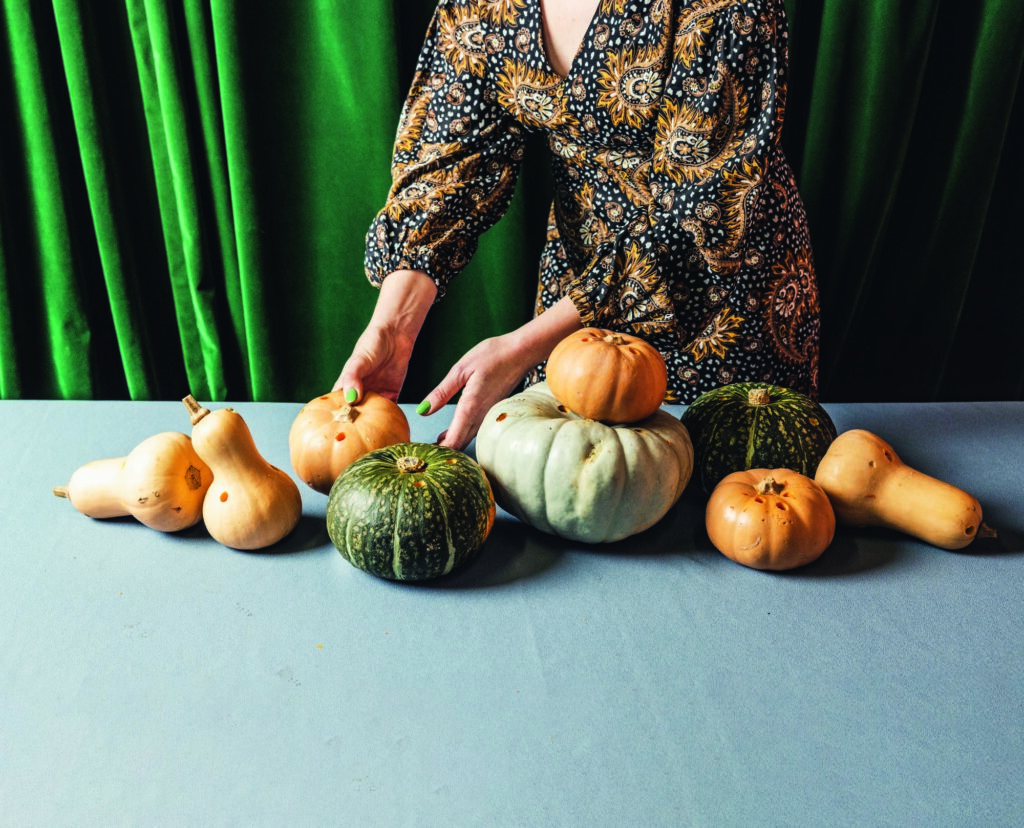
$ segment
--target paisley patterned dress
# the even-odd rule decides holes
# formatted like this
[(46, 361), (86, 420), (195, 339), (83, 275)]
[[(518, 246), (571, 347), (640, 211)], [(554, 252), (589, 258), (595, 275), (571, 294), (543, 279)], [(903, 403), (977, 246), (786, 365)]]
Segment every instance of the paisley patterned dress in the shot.
[[(705, 390), (734, 381), (766, 381), (818, 395), (819, 299), (805, 212), (779, 141), (785, 106), (787, 55), (784, 0), (601, 0), (566, 77), (557, 74), (546, 56), (539, 0), (441, 0), (434, 14), (397, 133), (391, 194), (367, 233), (366, 274), (375, 285), (396, 269), (420, 269), (436, 282), (439, 298), (476, 249), (478, 237), (501, 217), (512, 198), (528, 132), (544, 132), (553, 165), (554, 195), (540, 267), (537, 313), (569, 295), (585, 324), (640, 335), (660, 349), (669, 368), (668, 402), (690, 402)], [(536, 367), (526, 382), (543, 378), (543, 366)]]

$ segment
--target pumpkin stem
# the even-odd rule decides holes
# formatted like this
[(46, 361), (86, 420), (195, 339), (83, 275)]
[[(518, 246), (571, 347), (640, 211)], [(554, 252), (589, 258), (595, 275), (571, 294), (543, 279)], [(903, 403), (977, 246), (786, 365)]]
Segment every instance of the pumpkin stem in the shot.
[(211, 412), (208, 409), (200, 405), (190, 393), (182, 401), (190, 415), (192, 425), (195, 425)]
[(67, 498), (68, 496), (68, 489), (64, 486), (56, 486), (58, 487), (53, 487), (52, 491), (53, 495), (60, 497)]
[(606, 335), (603, 338), (604, 341), (614, 345), (622, 344), (625, 341), (622, 336), (618, 333), (613, 332)]
[(352, 423), (358, 417), (361, 412), (354, 406), (350, 404), (347, 404), (340, 409), (335, 417), (336, 421), (344, 423)]
[(773, 477), (765, 477), (757, 485), (756, 490), (759, 495), (773, 494), (776, 495), (781, 493), (785, 488), (785, 484), (777, 482)]
[(750, 389), (748, 396), (749, 405), (758, 406), (768, 405), (771, 401), (771, 396), (768, 388), (761, 387)]
[(397, 464), (398, 470), (403, 473), (414, 473), (421, 472), (427, 468), (427, 464), (420, 458), (412, 456), (405, 456), (398, 459)]

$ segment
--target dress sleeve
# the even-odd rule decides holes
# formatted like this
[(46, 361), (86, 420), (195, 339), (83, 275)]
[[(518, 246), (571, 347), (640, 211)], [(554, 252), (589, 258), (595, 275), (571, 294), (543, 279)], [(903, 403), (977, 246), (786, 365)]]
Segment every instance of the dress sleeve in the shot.
[(641, 335), (673, 334), (686, 342), (697, 334), (735, 284), (740, 271), (760, 266), (750, 251), (764, 229), (759, 204), (784, 161), (778, 144), (785, 99), (785, 21), (780, 0), (680, 3), (675, 15), (672, 45), (668, 48), (671, 64), (662, 76), (665, 90), (657, 109), (652, 155), (618, 173), (633, 204), (627, 216), (596, 248), (588, 266), (567, 290), (586, 324), (629, 328)]
[(524, 151), (525, 129), (501, 108), (488, 68), (489, 39), (485, 23), (478, 11), (478, 0), (441, 0), (432, 18), (399, 123), (392, 162), (392, 184), (385, 204), (370, 226), (366, 246), (366, 272), (370, 282), (378, 286), (387, 275), (399, 269), (421, 269), (434, 280), (441, 298), (449, 282), (469, 261), (477, 247), (479, 236), (497, 222), (507, 209), (515, 188)]

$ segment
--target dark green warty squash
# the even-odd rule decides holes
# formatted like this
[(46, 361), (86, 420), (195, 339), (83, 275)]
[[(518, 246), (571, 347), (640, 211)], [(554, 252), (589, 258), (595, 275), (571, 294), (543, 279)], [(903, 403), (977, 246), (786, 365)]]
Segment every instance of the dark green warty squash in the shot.
[(329, 494), (327, 508), (327, 533), (343, 557), (359, 569), (385, 579), (407, 581), (427, 580), (449, 573), (474, 558), (491, 531), (496, 511), (495, 503), (487, 477), (479, 465), (465, 453), (431, 444), (406, 442), (371, 451), (351, 464), (335, 481)]
[(694, 451), (694, 474), (709, 495), (718, 483), (730, 473), (756, 468), (785, 468), (813, 478), (818, 464), (837, 435), (836, 427), (827, 412), (816, 402), (801, 392), (767, 383), (745, 382), (726, 385), (706, 392), (689, 405), (680, 418), (690, 433)]

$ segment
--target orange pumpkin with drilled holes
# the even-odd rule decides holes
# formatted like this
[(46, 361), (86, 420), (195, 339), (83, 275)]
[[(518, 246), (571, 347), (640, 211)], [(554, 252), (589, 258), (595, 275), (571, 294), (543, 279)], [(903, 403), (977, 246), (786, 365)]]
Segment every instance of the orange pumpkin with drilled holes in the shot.
[(706, 528), (713, 545), (728, 558), (751, 568), (765, 570), (784, 570), (806, 565), (819, 558), (832, 541), (836, 523), (833, 508), (826, 493), (814, 480), (789, 469), (753, 469), (731, 473), (723, 478), (713, 490), (706, 507)]
[(577, 415), (607, 423), (627, 423), (644, 419), (657, 411), (664, 401), (667, 387), (667, 371), (665, 361), (657, 349), (639, 337), (588, 326), (568, 336), (558, 343), (549, 356), (546, 367), (547, 386), (557, 400)]
[(402, 409), (393, 401), (377, 393), (367, 391), (358, 403), (348, 403), (342, 389), (318, 397), (304, 405), (293, 422), (289, 435), (290, 460), (296, 473), (309, 487), (323, 494), (328, 494), (335, 480), (352, 462), (370, 451), (410, 440), (410, 426)]

